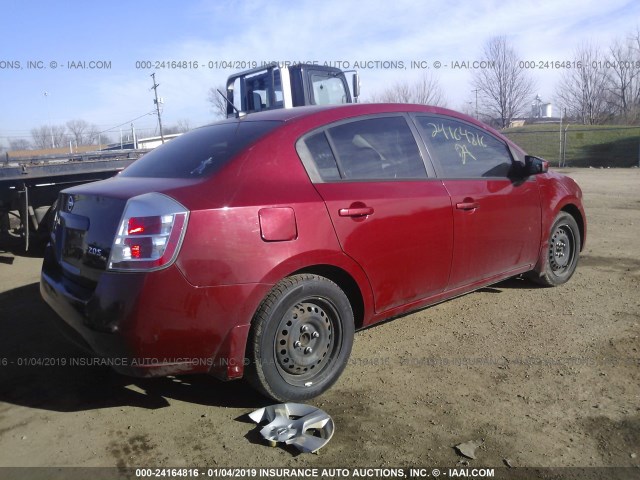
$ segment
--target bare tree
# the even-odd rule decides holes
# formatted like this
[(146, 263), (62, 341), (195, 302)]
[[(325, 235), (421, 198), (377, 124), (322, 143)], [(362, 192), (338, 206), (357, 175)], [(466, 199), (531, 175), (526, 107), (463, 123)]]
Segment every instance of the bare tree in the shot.
[(163, 128), (164, 133), (165, 135), (185, 133), (190, 130), (190, 125), (188, 119), (179, 119), (175, 125)]
[(212, 111), (217, 118), (225, 118), (227, 114), (227, 101), (219, 94), (217, 90), (219, 90), (224, 93), (226, 93), (226, 87), (223, 85), (218, 85), (217, 87), (213, 87), (209, 89), (207, 99), (211, 105)]
[(609, 102), (612, 110), (624, 121), (633, 121), (636, 113), (636, 92), (639, 90), (637, 84), (640, 79), (639, 75), (640, 71), (635, 68), (636, 52), (631, 38), (630, 40), (624, 43), (617, 41), (610, 48), (606, 71), (608, 83), (609, 95)]
[(179, 133), (185, 133), (191, 130), (190, 123), (188, 119), (179, 119), (176, 125)]
[(31, 134), (33, 141), (34, 146), (38, 149), (44, 149), (53, 147), (51, 137), (51, 132), (49, 126), (43, 124), (43, 126), (36, 128), (31, 129)]
[(52, 125), (51, 128), (52, 136), (53, 136), (56, 148), (65, 147), (69, 143), (69, 138), (67, 134), (65, 125)]
[(44, 149), (57, 148), (65, 146), (68, 140), (67, 141), (66, 127), (63, 125), (51, 125), (53, 126), (43, 125), (39, 127), (31, 129), (31, 134), (34, 146), (39, 149)]
[(465, 101), (456, 109), (461, 112), (469, 116), (474, 117), (475, 117), (475, 112), (474, 105), (472, 101)]
[(76, 145), (89, 145), (93, 144), (97, 141), (98, 129), (96, 125), (90, 124), (84, 120), (78, 119), (67, 122), (66, 126), (69, 131), (73, 141), (75, 141)]
[(22, 138), (16, 139), (10, 138), (8, 141), (10, 151), (27, 150), (31, 149), (32, 147), (31, 143), (27, 140)]
[(446, 100), (438, 79), (427, 72), (419, 78), (416, 82), (412, 83), (408, 81), (400, 81), (384, 90), (379, 94), (372, 95), (371, 101), (379, 103), (410, 103), (441, 106), (446, 106)]
[[(630, 41), (632, 52), (632, 59), (636, 68), (640, 63), (640, 27), (637, 28)], [(636, 80), (634, 85), (633, 85), (631, 97), (632, 98), (633, 108), (637, 116), (640, 116), (640, 71), (636, 69)]]
[(483, 58), (487, 63), (487, 68), (475, 70), (473, 78), (473, 85), (478, 91), (484, 114), (490, 117), (498, 119), (501, 127), (507, 127), (513, 118), (523, 113), (534, 91), (535, 83), (526, 69), (520, 68), (518, 55), (504, 36), (489, 38), (484, 47)]
[(171, 135), (175, 134), (180, 133), (177, 126), (169, 126), (163, 128), (163, 133), (166, 137), (166, 135)]
[(96, 133), (95, 142), (96, 145), (107, 145), (113, 143), (112, 139), (107, 133), (103, 132), (99, 133)]
[(54, 148), (55, 144), (52, 135), (51, 127), (47, 125), (43, 125), (36, 128), (31, 129), (31, 134), (33, 141), (34, 146), (38, 149), (43, 149)]
[(607, 99), (608, 95), (607, 85), (608, 81), (605, 68), (597, 68), (604, 63), (604, 57), (598, 47), (587, 44), (583, 44), (575, 51), (574, 58), (577, 63), (577, 67), (563, 72), (561, 79), (556, 89), (557, 103), (567, 112), (568, 116), (577, 118), (584, 124), (594, 125), (602, 123), (608, 119), (610, 110)]

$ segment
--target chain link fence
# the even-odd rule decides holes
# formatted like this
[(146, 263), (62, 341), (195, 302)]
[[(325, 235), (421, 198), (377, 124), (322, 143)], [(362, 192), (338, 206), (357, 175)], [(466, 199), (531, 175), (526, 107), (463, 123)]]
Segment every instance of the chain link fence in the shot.
[(640, 167), (640, 126), (590, 126), (570, 124), (538, 124), (521, 127), (509, 128), (501, 132), (524, 149), (528, 153), (548, 160), (555, 167), (612, 167)]

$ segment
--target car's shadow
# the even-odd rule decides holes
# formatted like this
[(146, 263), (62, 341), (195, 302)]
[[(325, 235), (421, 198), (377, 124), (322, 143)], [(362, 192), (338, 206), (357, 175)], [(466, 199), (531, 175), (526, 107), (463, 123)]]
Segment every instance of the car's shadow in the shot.
[[(258, 394), (243, 381), (222, 382), (205, 375), (200, 375), (146, 379), (138, 379), (120, 375), (103, 366), (87, 366), (91, 358), (64, 337), (58, 330), (54, 323), (55, 314), (40, 297), (38, 284), (34, 283), (0, 294), (0, 402), (47, 410), (66, 412), (90, 410), (118, 406), (133, 406), (151, 409), (166, 407), (171, 399), (209, 406), (256, 408), (273, 403)], [(70, 366), (71, 359), (75, 359), (75, 366)]]
[[(208, 406), (255, 408), (274, 403), (258, 394), (243, 381), (222, 382), (206, 375), (200, 375), (144, 379), (128, 377), (117, 374), (108, 367), (91, 365), (92, 358), (65, 338), (55, 326), (55, 314), (40, 297), (38, 283), (32, 283), (0, 294), (0, 402), (53, 411), (70, 412), (121, 406), (133, 406), (151, 409), (167, 407), (170, 399)], [(524, 288), (536, 288), (531, 282), (518, 278), (512, 278), (478, 291), (489, 293), (500, 293), (503, 289)], [(75, 366), (70, 365), (73, 358)]]
[(495, 284), (477, 290), (477, 292), (492, 293), (500, 293), (506, 289), (535, 289), (541, 287), (532, 281), (522, 277), (521, 275), (516, 277), (512, 277)]
[[(39, 238), (34, 238), (30, 242), (28, 250), (25, 247), (24, 239), (12, 237), (9, 237), (0, 233), (0, 255), (5, 254), (11, 255), (17, 257), (42, 258), (44, 254), (45, 244)], [(11, 257), (4, 256), (0, 256), (0, 261), (4, 260), (8, 261)]]

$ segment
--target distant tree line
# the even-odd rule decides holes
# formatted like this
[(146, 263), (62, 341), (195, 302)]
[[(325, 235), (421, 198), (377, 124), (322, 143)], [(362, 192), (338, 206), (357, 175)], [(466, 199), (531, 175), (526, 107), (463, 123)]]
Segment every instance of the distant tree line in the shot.
[[(112, 137), (104, 132), (100, 132), (97, 126), (80, 119), (69, 121), (65, 124), (57, 125), (44, 125), (31, 129), (31, 141), (24, 138), (8, 138), (8, 149), (0, 147), (0, 153), (4, 151), (31, 150), (44, 150), (54, 148), (60, 148), (72, 146), (106, 145), (113, 142)], [(190, 130), (190, 124), (188, 120), (180, 119), (176, 125), (167, 127), (162, 130), (165, 135), (183, 133)]]
[[(554, 100), (562, 115), (573, 121), (588, 125), (613, 123), (640, 124), (640, 28), (622, 40), (617, 38), (608, 49), (584, 43), (575, 49), (573, 56), (567, 64), (555, 89)], [(515, 116), (525, 116), (533, 95), (535, 84), (526, 70), (512, 68), (521, 62), (504, 37), (490, 39), (485, 46), (485, 59), (496, 61), (496, 68), (477, 72), (474, 78), (474, 86), (479, 90), (482, 100), (482, 115), (500, 120), (500, 127), (506, 127)]]
[(585, 124), (623, 123), (634, 124), (640, 122), (640, 28), (623, 40), (616, 40), (607, 50), (587, 43), (581, 45), (575, 50), (574, 57), (580, 64), (579, 68), (565, 71), (556, 90), (556, 101), (567, 115)]
[(190, 122), (185, 119), (181, 119), (177, 121), (176, 126), (171, 126), (163, 128), (163, 134), (167, 135), (174, 134), (185, 133), (191, 130)]
[[(554, 100), (563, 115), (573, 121), (588, 125), (611, 123), (640, 124), (640, 28), (623, 40), (617, 39), (607, 50), (587, 43), (576, 48), (572, 60), (567, 59), (566, 66), (556, 87)], [(472, 86), (477, 98), (467, 102), (461, 110), (470, 115), (476, 115), (485, 121), (501, 128), (508, 127), (514, 118), (529, 116), (529, 109), (533, 100), (536, 84), (530, 70), (524, 67), (522, 60), (504, 35), (489, 39), (484, 45), (482, 59), (490, 67), (473, 71)], [(415, 82), (401, 81), (379, 93), (370, 96), (370, 100), (376, 102), (413, 103), (447, 106), (438, 78), (429, 74), (425, 74)], [(472, 106), (477, 100), (477, 110)]]
[[(589, 125), (611, 123), (640, 124), (640, 28), (623, 40), (617, 39), (607, 50), (587, 43), (576, 48), (572, 60), (568, 60), (555, 90), (554, 100), (562, 115), (576, 122)], [(501, 128), (508, 127), (514, 118), (528, 117), (536, 86), (531, 70), (524, 67), (522, 60), (504, 35), (489, 39), (484, 45), (482, 60), (491, 67), (474, 71), (472, 79), (473, 92), (477, 93), (477, 110), (472, 107), (474, 101), (468, 101), (462, 110), (469, 115), (474, 115)], [(428, 104), (441, 106), (447, 104), (437, 77), (425, 75), (414, 83), (401, 82), (371, 97), (373, 101)]]
[(99, 141), (104, 144), (110, 141), (109, 137), (103, 134), (101, 135), (97, 126), (89, 123), (84, 120), (77, 119), (69, 121), (65, 124), (55, 125), (43, 125), (31, 129), (31, 141), (24, 138), (8, 138), (8, 151), (39, 149), (46, 149), (68, 147), (70, 143), (75, 146), (97, 145)]

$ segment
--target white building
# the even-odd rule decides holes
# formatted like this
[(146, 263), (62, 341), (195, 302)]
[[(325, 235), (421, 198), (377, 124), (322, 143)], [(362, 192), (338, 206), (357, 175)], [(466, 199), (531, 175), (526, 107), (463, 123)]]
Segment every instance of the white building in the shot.
[[(162, 144), (162, 138), (159, 136), (153, 136), (155, 137), (139, 138), (137, 141), (137, 149), (152, 149)], [(164, 141), (166, 142), (183, 134), (179, 133), (175, 134), (164, 135)]]

